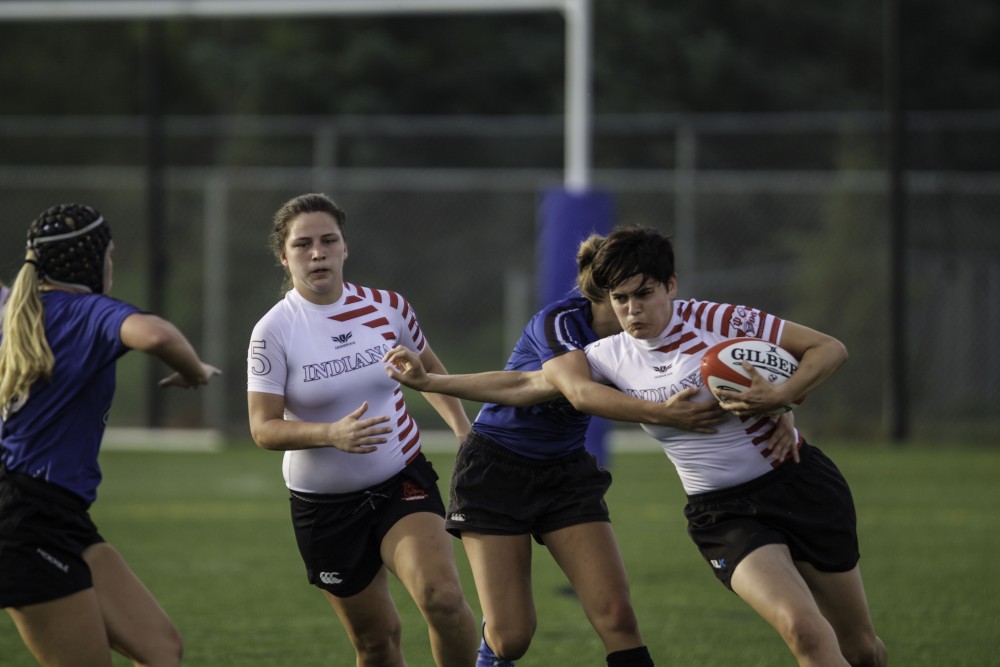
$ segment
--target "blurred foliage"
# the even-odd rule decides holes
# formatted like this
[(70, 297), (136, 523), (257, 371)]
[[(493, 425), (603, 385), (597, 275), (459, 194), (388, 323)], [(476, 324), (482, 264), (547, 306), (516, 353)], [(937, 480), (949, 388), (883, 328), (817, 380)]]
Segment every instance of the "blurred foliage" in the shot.
[[(552, 114), (561, 112), (565, 29), (558, 13), (502, 13), (210, 20), (172, 20), (157, 27), (137, 22), (0, 22), (0, 114), (135, 114), (145, 110), (144, 72), (148, 31), (163, 29), (167, 114)], [(876, 110), (883, 107), (884, 3), (867, 0), (809, 3), (786, 0), (594, 0), (594, 106), (597, 113), (641, 113), (683, 111)], [(902, 45), (905, 104), (910, 109), (979, 109), (1000, 107), (1000, 39), (1000, 5), (993, 0), (959, 0), (945, 4), (928, 0), (910, 0), (902, 4)]]

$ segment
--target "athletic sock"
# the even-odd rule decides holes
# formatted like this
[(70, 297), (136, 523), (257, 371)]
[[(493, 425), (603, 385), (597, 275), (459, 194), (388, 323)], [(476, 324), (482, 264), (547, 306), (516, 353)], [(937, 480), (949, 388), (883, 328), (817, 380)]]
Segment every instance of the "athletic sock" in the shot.
[(610, 667), (653, 667), (654, 663), (646, 646), (641, 646), (635, 648), (613, 652), (607, 656), (607, 665)]

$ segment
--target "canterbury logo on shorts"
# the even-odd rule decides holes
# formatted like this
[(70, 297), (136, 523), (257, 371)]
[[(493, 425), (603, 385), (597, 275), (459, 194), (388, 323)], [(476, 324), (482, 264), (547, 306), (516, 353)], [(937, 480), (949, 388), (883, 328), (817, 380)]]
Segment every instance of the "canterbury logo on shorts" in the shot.
[(321, 572), (319, 576), (321, 582), (328, 585), (333, 585), (338, 584), (342, 582), (338, 572)]

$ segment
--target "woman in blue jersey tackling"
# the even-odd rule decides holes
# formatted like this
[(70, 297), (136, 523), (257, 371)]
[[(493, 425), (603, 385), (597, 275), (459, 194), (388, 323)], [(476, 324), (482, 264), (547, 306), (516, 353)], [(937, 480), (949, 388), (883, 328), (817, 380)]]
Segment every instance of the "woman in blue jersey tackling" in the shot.
[(640, 667), (653, 665), (632, 607), (626, 573), (604, 499), (612, 478), (584, 448), (591, 414), (618, 420), (653, 423), (696, 432), (713, 432), (726, 415), (715, 402), (696, 403), (689, 400), (696, 390), (685, 391), (664, 403), (646, 402), (600, 384), (576, 382), (579, 375), (588, 380), (590, 372), (584, 350), (588, 344), (622, 330), (605, 292), (593, 283), (592, 261), (605, 239), (595, 234), (579, 245), (577, 293), (548, 305), (531, 318), (502, 372), (448, 376), (423, 373), (415, 358), (400, 347), (386, 356), (391, 377), (416, 388), (487, 402), (475, 420), (472, 432), (460, 449), (452, 481), (447, 526), (462, 542), (470, 561), (485, 618), (478, 666), (509, 665), (526, 653), (537, 624), (531, 589), (531, 538), (545, 545), (570, 581), (589, 620), (605, 646), (607, 664)]
[(152, 354), (174, 370), (159, 385), (196, 389), (220, 371), (202, 361), (184, 335), (171, 323), (107, 296), (112, 283), (111, 231), (103, 217), (90, 207), (70, 203), (46, 209), (29, 227), (26, 258), (8, 296), (0, 339), (0, 603), (13, 620), (28, 650), (45, 667), (111, 667), (113, 649), (139, 665), (175, 666), (181, 663), (182, 641), (176, 627), (115, 549), (101, 538), (88, 513), (101, 480), (98, 453), (115, 390), (115, 361), (131, 349)]
[[(591, 411), (593, 393), (612, 385), (623, 393), (642, 394), (652, 389), (668, 397), (666, 407), (681, 397), (726, 409), (726, 417), (704, 430), (642, 419), (643, 429), (660, 442), (677, 471), (689, 499), (685, 511), (689, 534), (720, 582), (742, 598), (779, 632), (801, 667), (885, 667), (887, 650), (874, 629), (860, 573), (855, 509), (848, 484), (831, 460), (792, 429), (792, 438), (761, 435), (775, 426), (770, 413), (817, 389), (847, 358), (843, 345), (833, 337), (751, 307), (676, 298), (677, 282), (672, 243), (654, 230), (625, 227), (612, 231), (592, 260), (591, 281), (610, 296), (610, 305), (620, 325), (619, 333), (588, 344), (584, 351), (584, 370), (549, 382), (581, 409)], [(720, 341), (749, 335), (786, 348), (802, 363), (786, 384), (773, 385), (755, 371), (752, 386), (746, 391), (719, 390), (714, 397), (701, 385), (699, 367), (706, 348)], [(390, 358), (397, 367), (389, 373), (403, 382), (434, 391), (531, 404), (551, 398), (538, 381), (550, 379), (547, 373), (498, 372), (440, 378), (424, 373), (415, 359), (398, 351)]]

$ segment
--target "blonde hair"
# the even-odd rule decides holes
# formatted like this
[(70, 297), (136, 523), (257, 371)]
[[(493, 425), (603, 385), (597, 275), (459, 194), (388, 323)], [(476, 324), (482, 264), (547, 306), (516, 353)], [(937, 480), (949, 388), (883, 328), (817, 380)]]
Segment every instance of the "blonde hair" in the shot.
[(577, 281), (577, 286), (581, 294), (591, 302), (595, 304), (604, 300), (606, 292), (595, 284), (593, 279), (592, 266), (594, 258), (604, 242), (606, 237), (595, 233), (582, 241), (579, 246), (576, 259), (578, 268)]
[(15, 401), (26, 399), (31, 386), (39, 379), (50, 377), (55, 363), (54, 356), (45, 335), (43, 306), (39, 294), (40, 281), (36, 264), (37, 258), (34, 252), (30, 251), (11, 289), (2, 320), (2, 338), (0, 342), (0, 414), (6, 419)]

